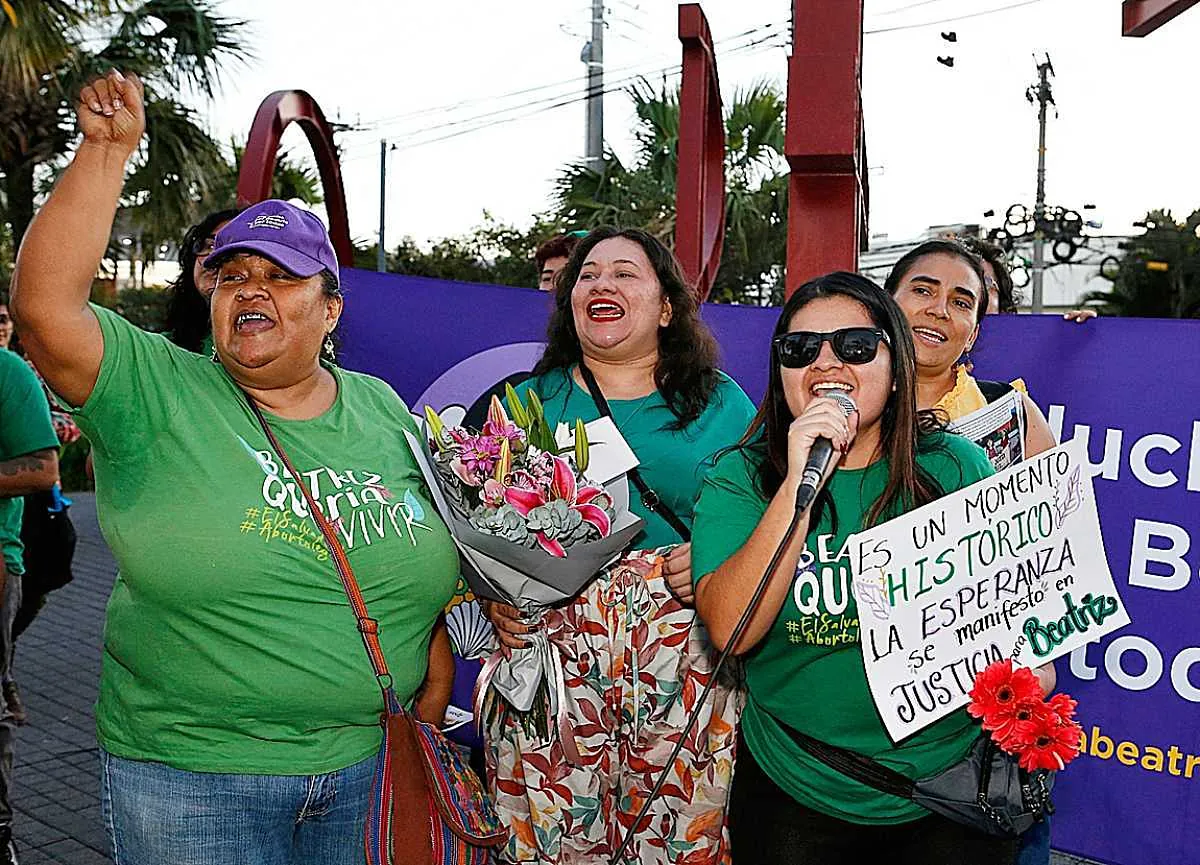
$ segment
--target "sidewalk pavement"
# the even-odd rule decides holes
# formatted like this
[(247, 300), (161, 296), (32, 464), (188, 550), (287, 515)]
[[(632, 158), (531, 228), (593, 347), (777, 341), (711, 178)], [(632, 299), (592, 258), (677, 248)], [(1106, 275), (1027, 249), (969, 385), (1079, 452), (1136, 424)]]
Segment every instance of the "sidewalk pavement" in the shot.
[[(73, 582), (50, 596), (43, 611), (20, 639), (16, 655), (16, 676), (30, 717), (29, 724), (19, 730), (14, 763), (14, 834), (19, 847), (21, 865), (111, 865), (100, 809), (98, 760), (93, 711), (99, 677), (104, 613), (117, 568), (98, 530), (93, 493), (72, 493), (72, 517), (78, 533)], [(1085, 865), (1085, 860), (1054, 853), (1052, 865)]]

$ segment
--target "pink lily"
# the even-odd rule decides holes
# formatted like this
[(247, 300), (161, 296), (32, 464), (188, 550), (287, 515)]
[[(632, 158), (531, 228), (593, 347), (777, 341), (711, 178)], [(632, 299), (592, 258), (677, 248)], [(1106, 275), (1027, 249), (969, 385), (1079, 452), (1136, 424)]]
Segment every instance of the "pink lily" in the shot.
[(493, 396), (481, 434), (487, 436), (508, 440), (513, 450), (518, 451), (524, 449), (517, 446), (525, 444), (525, 432), (515, 424), (511, 422), (502, 404), (497, 396)]
[[(504, 492), (505, 500), (524, 517), (535, 508), (555, 500), (562, 500), (571, 508), (579, 513), (584, 521), (595, 527), (601, 537), (607, 537), (611, 530), (611, 520), (603, 507), (593, 503), (599, 497), (608, 498), (602, 487), (589, 486), (579, 487), (573, 470), (568, 462), (560, 457), (552, 456), (554, 472), (553, 480), (547, 493), (537, 489), (531, 490), (510, 486)], [(546, 537), (543, 532), (536, 532), (535, 536), (540, 546), (555, 557), (566, 557), (566, 551), (558, 540)]]

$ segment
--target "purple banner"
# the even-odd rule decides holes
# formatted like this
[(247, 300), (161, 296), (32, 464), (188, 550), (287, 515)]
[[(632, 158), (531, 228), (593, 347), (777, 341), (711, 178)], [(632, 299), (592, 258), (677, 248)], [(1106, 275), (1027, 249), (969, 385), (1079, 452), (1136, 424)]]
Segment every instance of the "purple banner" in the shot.
[[(976, 375), (996, 380), (1022, 376), (1060, 438), (1088, 437), (1106, 549), (1114, 579), (1131, 614), (1132, 624), (1058, 663), (1059, 688), (1078, 699), (1086, 751), (1059, 777), (1052, 839), (1053, 847), (1113, 865), (1179, 865), (1200, 860), (1200, 577), (1200, 553), (1193, 549), (1190, 532), (1200, 533), (1200, 329), (1200, 322), (1102, 319), (1078, 326), (1052, 316), (988, 317), (975, 353)], [(464, 405), (509, 373), (529, 369), (540, 353), (549, 307), (549, 296), (533, 290), (457, 283), (348, 270), (343, 356), (346, 365), (387, 379), (413, 409)], [(778, 310), (708, 305), (703, 314), (721, 342), (724, 367), (756, 401), (765, 387), (769, 338)]]

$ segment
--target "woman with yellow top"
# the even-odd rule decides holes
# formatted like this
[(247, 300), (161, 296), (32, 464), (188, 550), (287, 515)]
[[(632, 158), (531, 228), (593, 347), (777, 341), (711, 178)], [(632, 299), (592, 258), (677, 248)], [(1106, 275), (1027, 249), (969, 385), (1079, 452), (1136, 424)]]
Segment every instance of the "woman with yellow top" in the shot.
[(1018, 379), (1009, 384), (975, 380), (965, 360), (979, 335), (981, 323), (988, 310), (988, 295), (981, 259), (956, 241), (933, 239), (914, 248), (897, 262), (884, 285), (903, 311), (911, 327), (916, 352), (918, 409), (940, 410), (951, 423), (975, 411), (1014, 388), (1021, 390), (1025, 432), (1022, 456), (1023, 460), (1057, 445), (1046, 418), (1025, 391), (1024, 383)]

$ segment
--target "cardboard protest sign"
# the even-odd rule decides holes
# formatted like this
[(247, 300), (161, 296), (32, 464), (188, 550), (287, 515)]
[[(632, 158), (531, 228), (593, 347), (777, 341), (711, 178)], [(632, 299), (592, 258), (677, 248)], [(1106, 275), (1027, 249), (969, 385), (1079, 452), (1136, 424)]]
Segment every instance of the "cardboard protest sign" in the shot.
[(1038, 667), (1130, 622), (1128, 614), (1115, 589), (1104, 550), (1086, 454), (1080, 443), (1070, 442), (847, 540), (861, 625), (861, 644), (869, 685), (889, 736), (898, 741), (965, 705), (976, 674), (992, 662), (1010, 657), (1025, 666)]

